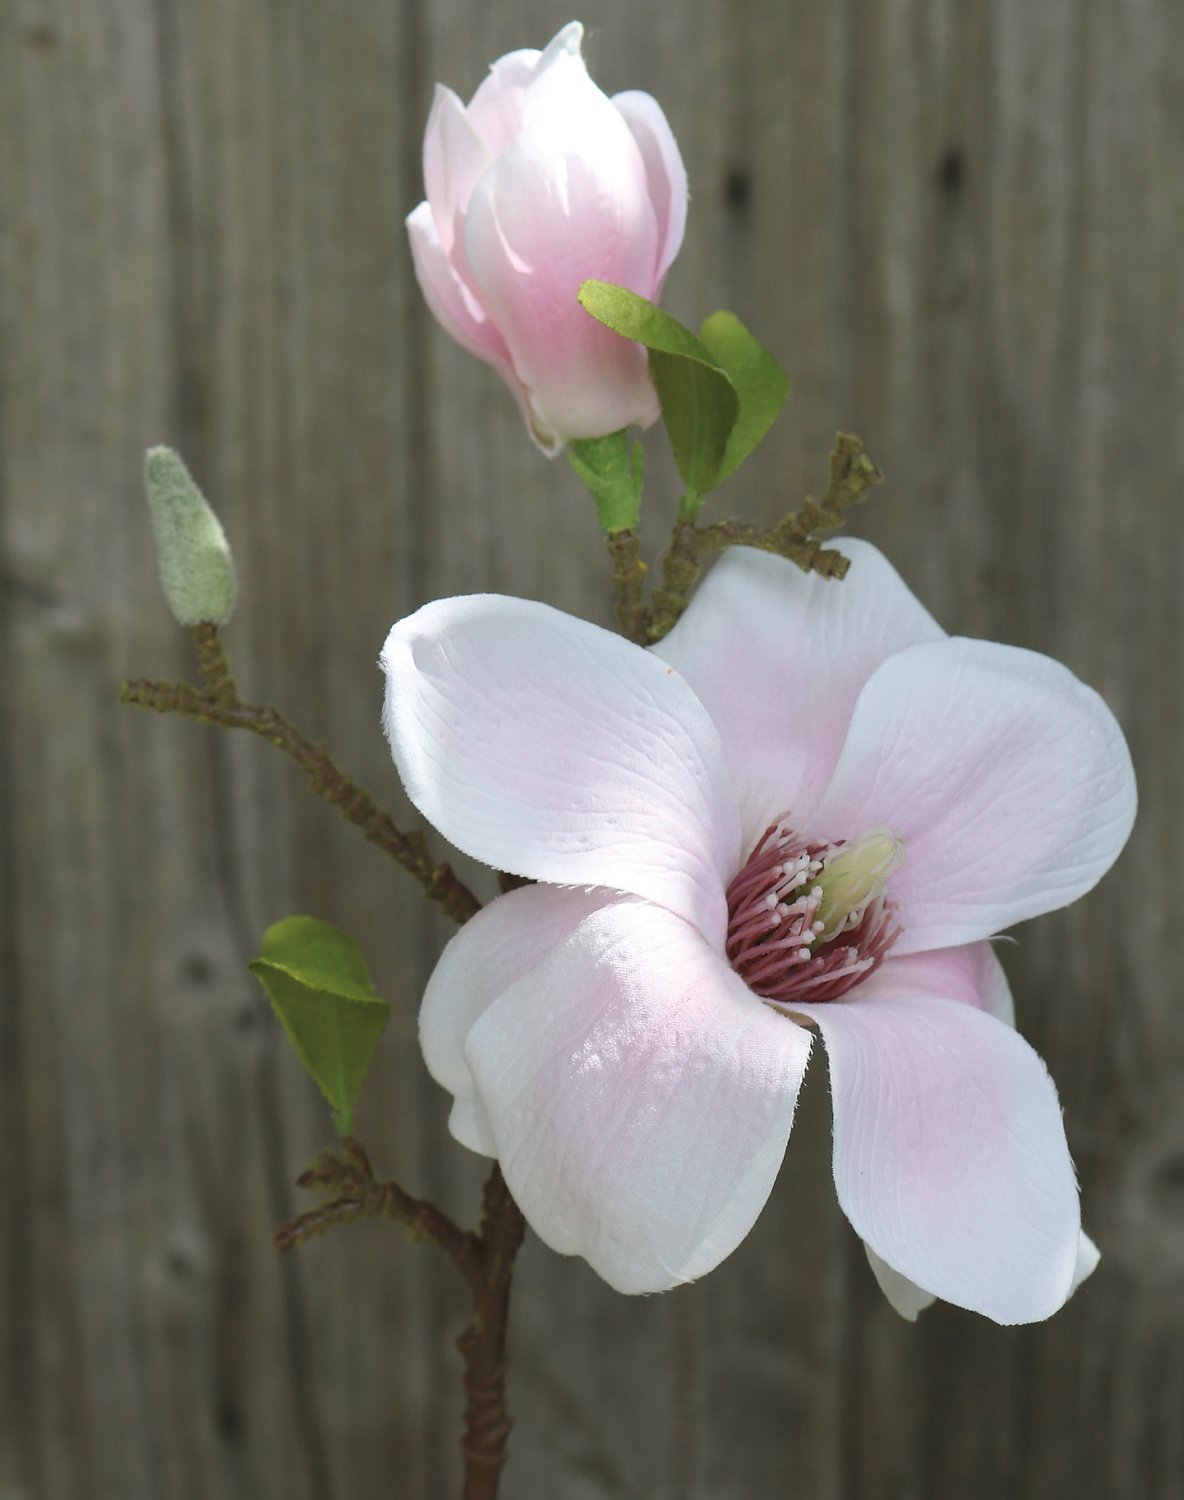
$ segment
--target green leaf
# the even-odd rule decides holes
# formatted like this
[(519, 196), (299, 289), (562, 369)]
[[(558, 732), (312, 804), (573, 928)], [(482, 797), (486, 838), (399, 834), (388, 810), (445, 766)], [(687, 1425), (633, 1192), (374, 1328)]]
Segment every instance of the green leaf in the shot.
[(599, 520), (605, 532), (612, 533), (635, 528), (639, 519), (642, 491), (642, 449), (638, 442), (630, 446), (626, 429), (604, 437), (569, 441), (568, 455), (571, 466), (593, 495)]
[(720, 310), (712, 314), (702, 326), (700, 340), (720, 367), (726, 372), (739, 396), (740, 414), (730, 434), (716, 482), (730, 475), (756, 447), (772, 425), (788, 395), (789, 381), (776, 360), (731, 312)]
[(375, 993), (363, 956), (353, 939), (332, 925), (309, 917), (293, 916), (276, 923), (265, 932), (260, 956), (248, 966), (262, 985), (273, 1008), (297, 1054), (333, 1108), (336, 1127), (341, 1135), (352, 1134), (354, 1109), (391, 1007)]
[(623, 287), (591, 279), (582, 284), (578, 300), (588, 313), (623, 337), (642, 344), (649, 352), (650, 368), (678, 468), (687, 487), (682, 513), (690, 519), (699, 511), (702, 495), (717, 483), (729, 436), (739, 416), (739, 399), (728, 376), (705, 346), (687, 328), (654, 304)]

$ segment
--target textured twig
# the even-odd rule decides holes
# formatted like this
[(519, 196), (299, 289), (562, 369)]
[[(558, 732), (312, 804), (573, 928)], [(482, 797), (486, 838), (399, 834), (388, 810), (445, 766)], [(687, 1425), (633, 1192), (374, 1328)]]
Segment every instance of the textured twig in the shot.
[(511, 1425), (505, 1391), (507, 1320), (514, 1263), (526, 1226), (495, 1162), (485, 1186), (480, 1232), (465, 1231), (433, 1204), (410, 1196), (393, 1180), (377, 1180), (361, 1142), (345, 1136), (338, 1151), (322, 1151), (298, 1180), (298, 1186), (326, 1193), (326, 1201), (277, 1229), (272, 1240), (281, 1251), (296, 1248), (336, 1227), (365, 1218), (401, 1223), (414, 1242), (436, 1244), (449, 1255), (469, 1284), (474, 1300), (474, 1318), (456, 1342), (464, 1360), (465, 1417), (461, 1446), (465, 1462), (463, 1500), (495, 1500)]
[(384, 851), (418, 880), (429, 897), (460, 925), (480, 909), (480, 903), (446, 862), (434, 862), (423, 831), (402, 832), (367, 792), (336, 766), (324, 744), (311, 742), (273, 708), (243, 703), (238, 697), (220, 637), (212, 625), (199, 625), (192, 630), (204, 680), (200, 690), (187, 683), (144, 680), (125, 682), (120, 689), (120, 701), (164, 713), (177, 713), (204, 723), (251, 731), (283, 751), (305, 771), (312, 791), (339, 809), (343, 816), (361, 830), (366, 839)]
[(645, 579), (648, 568), (640, 556), (639, 535), (634, 529), (607, 533), (606, 541), (613, 563), (613, 580), (616, 617), (624, 637), (638, 644), (643, 644), (649, 639), (650, 613), (645, 600)]
[(729, 519), (703, 528), (688, 520), (677, 521), (663, 564), (662, 587), (655, 590), (648, 638), (652, 643), (665, 637), (685, 609), (705, 556), (735, 545), (751, 546), (786, 557), (807, 572), (811, 570), (836, 579), (845, 576), (849, 561), (838, 551), (825, 548), (819, 533), (842, 526), (846, 509), (864, 498), (871, 488), (882, 481), (883, 475), (865, 453), (860, 439), (840, 432), (830, 456), (827, 488), (821, 500), (808, 497), (799, 509), (788, 514), (769, 528)]
[(435, 1244), (447, 1253), (475, 1288), (482, 1265), (480, 1240), (474, 1233), (462, 1229), (432, 1203), (412, 1197), (396, 1181), (376, 1179), (364, 1148), (355, 1137), (342, 1138), (340, 1155), (332, 1151), (322, 1151), (296, 1182), (302, 1188), (319, 1190), (329, 1195), (323, 1203), (278, 1228), (272, 1240), (278, 1250), (294, 1249), (338, 1226), (366, 1218), (386, 1220), (405, 1226), (413, 1242)]
[(237, 690), (220, 632), (216, 626), (210, 623), (201, 623), (192, 628), (191, 633), (197, 655), (205, 690), (220, 701), (227, 703), (237, 703)]
[(507, 1324), (513, 1264), (524, 1235), (524, 1221), (495, 1162), (485, 1186), (480, 1241), (480, 1273), (473, 1320), (457, 1342), (465, 1363), (464, 1385), (467, 1398), (462, 1446), (465, 1462), (463, 1500), (496, 1500), (511, 1422), (505, 1392)]

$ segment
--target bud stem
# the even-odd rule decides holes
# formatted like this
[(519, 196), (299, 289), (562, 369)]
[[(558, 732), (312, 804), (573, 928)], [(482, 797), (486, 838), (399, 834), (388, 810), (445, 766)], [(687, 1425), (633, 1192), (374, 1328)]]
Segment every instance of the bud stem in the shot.
[(339, 809), (344, 817), (420, 882), (426, 893), (459, 925), (478, 912), (481, 904), (446, 863), (433, 861), (422, 829), (405, 834), (367, 792), (342, 771), (331, 758), (325, 745), (310, 741), (273, 708), (244, 703), (239, 699), (219, 634), (212, 625), (198, 625), (193, 633), (205, 686), (200, 690), (187, 683), (139, 680), (122, 683), (119, 701), (163, 713), (175, 713), (229, 729), (246, 729), (269, 741), (299, 765), (309, 778), (311, 790)]

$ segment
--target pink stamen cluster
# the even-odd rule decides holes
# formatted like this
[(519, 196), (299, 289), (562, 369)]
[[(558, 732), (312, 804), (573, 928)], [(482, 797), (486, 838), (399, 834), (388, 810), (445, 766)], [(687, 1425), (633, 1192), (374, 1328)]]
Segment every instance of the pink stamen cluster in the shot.
[(732, 967), (756, 994), (784, 1004), (797, 1000), (822, 1001), (836, 999), (879, 965), (901, 929), (893, 925), (895, 905), (881, 897), (870, 902), (854, 925), (819, 943), (824, 924), (817, 920), (823, 893), (818, 881), (829, 857), (839, 852), (845, 845), (803, 841), (780, 819), (767, 829), (726, 891), (729, 920), (725, 949)]

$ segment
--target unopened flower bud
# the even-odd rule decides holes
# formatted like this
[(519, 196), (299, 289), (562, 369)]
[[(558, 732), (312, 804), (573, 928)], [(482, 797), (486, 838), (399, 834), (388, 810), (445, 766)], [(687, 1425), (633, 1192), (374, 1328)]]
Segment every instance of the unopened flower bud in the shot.
[(499, 58), (467, 106), (450, 89), (438, 87), (423, 143), (426, 198), (407, 219), (417, 278), (433, 315), (458, 343), (497, 370), (518, 399), (534, 442), (551, 457), (569, 440), (600, 438), (632, 425), (649, 427), (660, 412), (644, 349), (602, 326), (579, 306), (579, 287), (590, 278), (613, 282), (655, 302), (682, 240), (687, 206), (686, 174), (670, 125), (653, 97), (633, 90), (608, 98), (590, 79), (580, 50), (584, 28), (574, 21), (563, 28), (544, 51), (520, 50)]
[(234, 613), (237, 591), (234, 563), (226, 535), (216, 515), (196, 485), (180, 456), (169, 447), (155, 447), (147, 451), (145, 466), (146, 489), (157, 546), (160, 574), (166, 600), (177, 623), (188, 627), (207, 622), (223, 627)]

